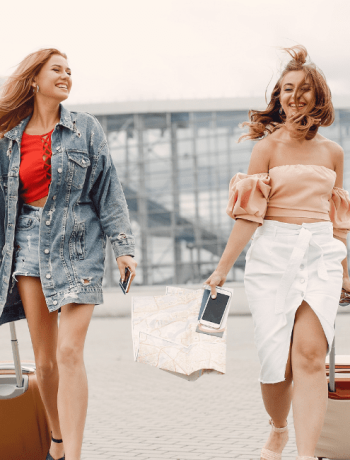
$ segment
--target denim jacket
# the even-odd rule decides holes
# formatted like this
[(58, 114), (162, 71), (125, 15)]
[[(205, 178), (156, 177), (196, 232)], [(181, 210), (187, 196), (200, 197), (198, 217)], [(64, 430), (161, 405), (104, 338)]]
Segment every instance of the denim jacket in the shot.
[[(64, 305), (72, 302), (98, 304), (103, 302), (102, 289), (105, 256), (106, 238), (109, 237), (116, 258), (123, 255), (134, 255), (134, 238), (132, 234), (125, 197), (109, 152), (107, 141), (101, 126), (95, 117), (87, 113), (70, 112), (60, 104), (60, 122), (56, 125), (52, 135), (51, 182), (46, 203), (42, 212), (39, 235), (39, 255), (40, 279), (47, 306), (50, 312), (60, 309)], [(24, 311), (16, 283), (12, 280), (16, 224), (22, 202), (19, 197), (19, 180), (20, 150), (22, 135), (29, 120), (29, 116), (8, 132), (0, 141), (0, 324), (25, 318)]]

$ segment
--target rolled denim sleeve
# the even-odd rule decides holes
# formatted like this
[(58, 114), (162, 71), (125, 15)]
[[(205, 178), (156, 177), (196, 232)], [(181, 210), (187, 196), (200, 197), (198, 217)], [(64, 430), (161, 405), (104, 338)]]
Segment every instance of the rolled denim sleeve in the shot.
[(91, 179), (91, 188), (90, 195), (95, 207), (103, 230), (109, 238), (116, 258), (125, 255), (135, 256), (135, 241), (132, 233), (128, 209), (124, 193), (109, 151), (107, 140), (105, 138), (100, 144), (97, 151), (93, 153), (93, 161)]

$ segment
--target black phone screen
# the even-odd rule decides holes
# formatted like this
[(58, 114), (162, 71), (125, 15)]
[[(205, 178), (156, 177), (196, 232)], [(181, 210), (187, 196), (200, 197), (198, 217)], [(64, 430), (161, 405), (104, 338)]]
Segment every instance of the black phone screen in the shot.
[(203, 320), (217, 324), (220, 324), (225, 311), (226, 306), (229, 300), (229, 296), (221, 293), (217, 292), (217, 296), (214, 300), (210, 296), (202, 317)]
[(130, 271), (127, 267), (125, 270), (125, 275), (124, 282), (120, 281), (122, 280), (120, 279), (119, 283), (122, 288), (125, 294), (128, 286), (130, 274)]

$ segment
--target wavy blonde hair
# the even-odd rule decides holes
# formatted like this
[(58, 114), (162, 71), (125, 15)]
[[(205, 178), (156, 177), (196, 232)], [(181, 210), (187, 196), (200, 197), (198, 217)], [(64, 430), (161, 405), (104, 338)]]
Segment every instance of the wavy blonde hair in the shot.
[[(299, 120), (292, 119), (297, 137), (309, 140), (314, 138), (317, 133), (319, 126), (330, 126), (334, 120), (334, 109), (331, 98), (331, 92), (327, 84), (326, 79), (323, 73), (310, 59), (307, 63), (308, 54), (306, 48), (300, 44), (290, 48), (281, 48), (293, 58), (287, 64), (281, 74), (272, 92), (270, 101), (266, 109), (261, 111), (254, 110), (250, 110), (248, 115), (250, 121), (243, 122), (241, 127), (248, 126), (250, 131), (239, 138), (239, 142), (246, 139), (255, 140), (262, 139), (284, 125), (285, 119), (285, 114), (280, 112), (281, 107), (280, 98), (282, 80), (287, 73), (291, 71), (298, 71), (303, 70), (305, 73), (305, 80), (298, 86), (296, 93), (297, 95), (295, 103), (297, 104), (303, 92), (301, 88), (306, 82), (310, 83), (314, 90), (315, 98), (315, 106)], [(297, 113), (295, 118), (300, 117)]]
[(1, 89), (0, 102), (0, 139), (9, 131), (16, 126), (22, 120), (33, 112), (34, 104), (34, 94), (32, 84), (35, 77), (40, 71), (44, 64), (54, 55), (59, 55), (67, 59), (65, 54), (54, 48), (39, 49), (39, 50), (30, 54), (23, 59), (10, 77), (6, 80)]

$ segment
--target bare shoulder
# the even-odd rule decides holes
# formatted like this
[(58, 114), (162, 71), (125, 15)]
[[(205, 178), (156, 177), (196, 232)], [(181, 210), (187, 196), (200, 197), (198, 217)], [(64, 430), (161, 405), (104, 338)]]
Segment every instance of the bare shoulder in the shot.
[(260, 140), (256, 143), (252, 150), (248, 171), (248, 174), (268, 173), (269, 169), (270, 156), (272, 147), (270, 136), (268, 136)]
[(330, 146), (330, 150), (335, 164), (344, 161), (344, 151), (342, 147), (337, 143), (329, 140)]
[(319, 135), (319, 141), (322, 145), (323, 148), (327, 150), (328, 155), (331, 157), (333, 165), (336, 167), (338, 165), (343, 163), (344, 161), (344, 151), (342, 147), (337, 143), (321, 135)]

